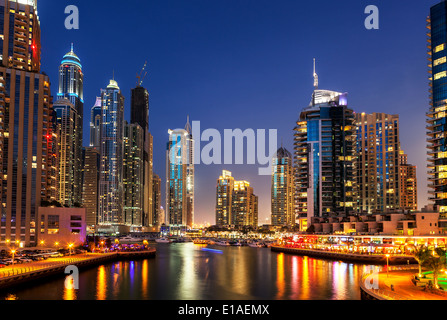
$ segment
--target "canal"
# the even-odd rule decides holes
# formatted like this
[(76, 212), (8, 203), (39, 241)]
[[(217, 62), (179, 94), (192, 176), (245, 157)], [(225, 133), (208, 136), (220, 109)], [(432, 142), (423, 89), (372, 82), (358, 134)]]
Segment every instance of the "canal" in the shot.
[(53, 278), (0, 292), (0, 300), (9, 297), (20, 300), (356, 300), (360, 300), (359, 278), (367, 266), (336, 261), (323, 260), (271, 252), (268, 248), (202, 246), (191, 243), (163, 244), (154, 245), (157, 250), (157, 258), (139, 261), (116, 262), (80, 271), (79, 290), (66, 290), (64, 284), (65, 280), (63, 275), (59, 278)]

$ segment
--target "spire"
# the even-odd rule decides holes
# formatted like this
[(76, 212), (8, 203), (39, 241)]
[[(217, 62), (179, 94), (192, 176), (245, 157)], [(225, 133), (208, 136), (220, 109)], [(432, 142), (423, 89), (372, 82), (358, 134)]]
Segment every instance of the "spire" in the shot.
[(317, 90), (319, 85), (319, 81), (318, 76), (316, 72), (316, 60), (315, 58), (313, 59), (314, 63), (314, 68), (313, 72), (314, 82), (314, 86), (315, 90)]
[(190, 118), (188, 114), (187, 119), (187, 123), (185, 127), (185, 129), (190, 135), (192, 132), (192, 127), (191, 129)]
[(74, 52), (74, 45), (75, 44), (71, 43), (71, 52)]

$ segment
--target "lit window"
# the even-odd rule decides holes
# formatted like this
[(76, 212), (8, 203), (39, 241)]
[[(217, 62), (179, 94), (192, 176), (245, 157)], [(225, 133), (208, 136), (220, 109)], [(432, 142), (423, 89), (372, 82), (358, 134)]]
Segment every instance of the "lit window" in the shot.
[(434, 52), (436, 53), (445, 49), (445, 44), (441, 44), (441, 45), (436, 46)]
[(439, 80), (439, 79), (447, 77), (447, 72), (445, 71), (441, 71), (443, 72), (440, 72), (436, 74), (435, 73), (434, 80)]
[(444, 57), (437, 59), (434, 61), (434, 66), (440, 65), (441, 64), (446, 63), (447, 59), (447, 57), (444, 56)]

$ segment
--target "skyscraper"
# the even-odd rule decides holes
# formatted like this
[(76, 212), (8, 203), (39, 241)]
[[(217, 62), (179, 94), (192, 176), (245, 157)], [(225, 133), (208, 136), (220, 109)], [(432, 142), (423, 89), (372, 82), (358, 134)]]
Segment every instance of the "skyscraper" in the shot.
[(91, 110), (90, 132), (90, 147), (95, 147), (99, 149), (100, 145), (100, 140), (101, 118), (102, 112), (101, 108), (102, 102), (101, 97), (97, 97), (95, 104)]
[(231, 221), (232, 199), (234, 187), (234, 179), (231, 172), (224, 170), (222, 174), (219, 178), (217, 182), (216, 203), (216, 226), (231, 226)]
[(293, 160), (292, 155), (289, 151), (282, 147), (276, 152), (273, 161), (272, 183), (271, 194), (272, 225), (279, 226), (293, 226), (296, 224), (294, 200), (295, 189), (293, 169)]
[(400, 208), (406, 210), (415, 211), (418, 209), (417, 188), (417, 169), (414, 165), (408, 164), (408, 159), (406, 154), (401, 149), (399, 156), (399, 162), (400, 174), (399, 181)]
[(430, 107), (427, 120), (428, 150), (429, 188), (430, 200), (434, 203), (435, 209), (442, 213), (447, 212), (447, 146), (446, 142), (447, 136), (447, 120), (446, 116), (447, 106), (447, 3), (446, 0), (430, 8), (430, 15), (427, 20), (428, 36), (428, 48), (430, 83)]
[(355, 114), (357, 131), (357, 163), (356, 167), (357, 173), (357, 210), (361, 213), (379, 213), (390, 212), (400, 209), (399, 162), (400, 143), (399, 128), (399, 116), (380, 113), (366, 114)]
[(251, 187), (249, 182), (245, 181), (234, 181), (234, 187), (232, 197), (231, 220), (231, 225), (237, 227), (242, 227), (247, 226), (258, 227), (258, 197), (254, 193), (253, 187)]
[(141, 86), (139, 81), (138, 86), (131, 90), (131, 124), (138, 124), (143, 129), (144, 137), (143, 164), (143, 182), (144, 190), (143, 205), (142, 220), (143, 226), (147, 227), (155, 225), (157, 220), (156, 215), (153, 211), (153, 190), (152, 192), (153, 185), (152, 181), (153, 175), (153, 157), (152, 152), (153, 144), (152, 137), (149, 132), (149, 94), (148, 90)]
[(76, 112), (70, 114), (76, 118), (71, 119), (67, 119), (67, 123), (72, 122), (73, 131), (72, 146), (63, 146), (62, 150), (65, 148), (70, 148), (72, 159), (67, 159), (70, 163), (72, 172), (73, 186), (72, 185), (73, 192), (70, 199), (65, 195), (65, 204), (72, 206), (74, 204), (80, 204), (82, 201), (82, 167), (83, 127), (83, 114), (84, 110), (83, 89), (83, 75), (81, 62), (78, 56), (74, 52), (72, 43), (71, 51), (64, 56), (59, 68), (59, 87), (57, 95), (58, 100), (66, 99), (70, 101)]
[(153, 180), (153, 211), (155, 219), (153, 222), (153, 225), (159, 227), (164, 221), (163, 217), (161, 217), (161, 181), (160, 177), (156, 174), (154, 172), (152, 182)]
[(57, 129), (56, 129), (58, 145), (58, 166), (59, 170), (58, 175), (58, 191), (59, 195), (58, 200), (60, 204), (71, 207), (75, 205), (80, 205), (82, 201), (77, 194), (80, 190), (82, 193), (82, 177), (81, 164), (77, 163), (78, 144), (76, 139), (77, 135), (77, 124), (79, 119), (76, 108), (68, 99), (63, 98), (54, 103), (55, 118)]
[(140, 230), (143, 225), (144, 182), (144, 133), (142, 128), (138, 123), (129, 124), (125, 120), (124, 133), (124, 146), (123, 169), (124, 199), (124, 224), (130, 227), (135, 231)]
[(99, 213), (99, 225), (111, 232), (116, 232), (123, 223), (123, 152), (124, 122), (124, 98), (118, 85), (115, 80), (111, 80), (106, 89), (101, 91), (102, 107), (100, 138), (100, 158)]
[(177, 233), (181, 233), (188, 227), (192, 227), (193, 220), (194, 200), (194, 165), (192, 157), (194, 151), (193, 147), (194, 143), (191, 133), (189, 122), (188, 122), (185, 130), (169, 130), (169, 142), (167, 147), (166, 184), (166, 207), (169, 227), (171, 227), (171, 232)]
[(37, 12), (37, 4), (33, 1), (22, 2), (0, 1), (0, 25), (3, 35), (0, 39), (1, 52), (0, 57), (0, 117), (2, 124), (0, 141), (2, 174), (0, 178), (1, 187), (0, 244), (5, 244), (6, 240), (22, 242), (26, 246), (33, 246), (37, 244), (39, 233), (38, 227), (40, 223), (37, 209), (40, 205), (57, 200), (56, 178), (57, 170), (54, 156), (56, 149), (56, 136), (53, 130), (53, 113), (49, 77), (40, 73), (40, 24)]
[(231, 172), (224, 170), (222, 174), (217, 181), (216, 200), (216, 225), (221, 226), (229, 226), (242, 227), (247, 226), (258, 227), (258, 198), (254, 193), (254, 191), (249, 182), (245, 181), (236, 181)]
[(321, 217), (339, 215), (346, 215), (354, 211), (356, 198), (354, 194), (355, 180), (354, 168), (355, 162), (355, 122), (353, 111), (347, 107), (347, 94), (331, 91), (318, 89), (318, 79), (315, 72), (315, 88), (310, 106), (302, 111), (295, 130), (295, 173), (297, 217), (301, 219), (300, 224), (302, 228), (311, 223), (312, 217)]
[(93, 232), (97, 224), (98, 216), (98, 204), (99, 184), (100, 154), (98, 149), (94, 147), (87, 147), (83, 149), (83, 206), (86, 210), (86, 219), (87, 227), (89, 232)]

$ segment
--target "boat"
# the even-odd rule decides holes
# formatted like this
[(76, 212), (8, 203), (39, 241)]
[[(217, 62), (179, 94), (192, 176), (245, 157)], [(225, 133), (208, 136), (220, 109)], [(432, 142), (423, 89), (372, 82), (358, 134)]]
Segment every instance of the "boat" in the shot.
[(119, 238), (119, 241), (122, 243), (127, 243), (138, 242), (142, 241), (142, 239), (129, 236), (127, 236), (125, 237)]
[(156, 239), (155, 242), (158, 243), (172, 243), (172, 242), (169, 238), (163, 237), (162, 238)]
[(219, 246), (230, 246), (230, 243), (228, 241), (224, 240), (219, 240), (221, 241), (216, 241), (215, 244)]
[(249, 247), (256, 248), (260, 248), (264, 247), (264, 245), (258, 242), (251, 242), (253, 243), (249, 243)]

